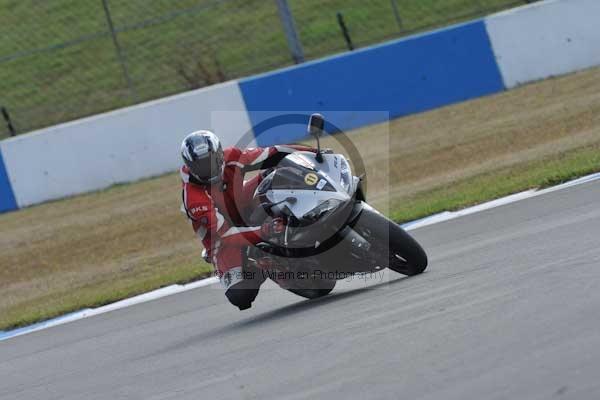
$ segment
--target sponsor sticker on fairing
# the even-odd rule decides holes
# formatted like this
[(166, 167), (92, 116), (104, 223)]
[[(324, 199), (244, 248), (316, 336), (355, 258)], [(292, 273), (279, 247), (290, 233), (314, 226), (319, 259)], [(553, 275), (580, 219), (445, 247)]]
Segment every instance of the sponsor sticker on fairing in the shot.
[(318, 176), (314, 173), (307, 173), (304, 178), (304, 182), (308, 185), (312, 186), (316, 184), (317, 184), (318, 180), (319, 180)]

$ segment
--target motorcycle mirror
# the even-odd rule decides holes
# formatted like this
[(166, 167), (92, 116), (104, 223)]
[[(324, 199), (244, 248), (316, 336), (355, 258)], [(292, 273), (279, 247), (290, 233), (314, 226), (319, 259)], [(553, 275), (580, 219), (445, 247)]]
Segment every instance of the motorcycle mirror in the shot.
[(323, 115), (315, 113), (310, 116), (308, 127), (308, 133), (312, 136), (317, 138), (321, 136), (323, 132), (325, 121)]
[(317, 162), (322, 163), (323, 161), (323, 157), (321, 153), (320, 141), (319, 140), (323, 132), (325, 121), (323, 115), (317, 113), (313, 113), (310, 117), (308, 127), (308, 133), (317, 139), (317, 151), (316, 158)]

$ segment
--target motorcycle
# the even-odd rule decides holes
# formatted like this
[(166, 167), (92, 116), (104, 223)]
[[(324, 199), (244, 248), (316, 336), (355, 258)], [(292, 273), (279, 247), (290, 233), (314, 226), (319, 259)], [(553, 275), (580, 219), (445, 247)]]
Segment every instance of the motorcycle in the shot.
[(358, 274), (372, 273), (387, 268), (408, 276), (420, 274), (426, 269), (428, 262), (426, 253), (416, 240), (395, 223), (367, 204), (361, 178), (353, 176), (349, 162), (343, 155), (321, 150), (320, 139), (324, 131), (325, 121), (321, 114), (312, 114), (309, 121), (308, 132), (317, 140), (317, 152), (297, 152), (287, 155), (262, 181), (256, 189), (254, 199), (258, 206), (251, 218), (261, 222), (270, 217), (285, 220), (284, 232), (275, 238), (268, 238), (257, 246), (247, 249), (247, 268), (261, 271), (283, 288), (305, 298), (313, 299), (327, 295), (332, 291), (337, 281)]

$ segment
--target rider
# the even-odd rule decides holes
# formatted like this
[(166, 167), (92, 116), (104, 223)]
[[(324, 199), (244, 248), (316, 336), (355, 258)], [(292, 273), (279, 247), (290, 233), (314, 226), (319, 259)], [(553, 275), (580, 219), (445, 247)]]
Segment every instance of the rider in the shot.
[(282, 234), (284, 228), (283, 221), (277, 218), (266, 221), (260, 226), (248, 226), (244, 219), (255, 205), (252, 200), (255, 189), (264, 177), (264, 173), (260, 173), (251, 179), (244, 181), (244, 174), (249, 171), (262, 170), (274, 167), (288, 154), (298, 151), (317, 151), (313, 148), (297, 145), (280, 145), (264, 148), (250, 148), (243, 150), (231, 146), (223, 150), (220, 141), (216, 135), (210, 131), (202, 130), (190, 134), (182, 141), (181, 152), (184, 163), (180, 171), (183, 182), (183, 203), (182, 208), (191, 222), (194, 232), (200, 237), (205, 249), (203, 253), (205, 260), (212, 263), (230, 302), (242, 310), (250, 308), (265, 277), (243, 271), (245, 247), (260, 242), (262, 237)]

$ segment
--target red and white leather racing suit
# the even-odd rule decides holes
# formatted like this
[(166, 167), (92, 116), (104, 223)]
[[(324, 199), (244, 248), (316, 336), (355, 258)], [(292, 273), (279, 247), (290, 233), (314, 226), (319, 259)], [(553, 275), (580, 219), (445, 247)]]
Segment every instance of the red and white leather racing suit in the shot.
[(181, 167), (181, 175), (183, 182), (183, 210), (191, 221), (194, 232), (199, 236), (218, 275), (224, 288), (228, 290), (243, 280), (242, 268), (244, 247), (260, 242), (261, 226), (247, 226), (243, 216), (249, 214), (255, 205), (252, 201), (254, 192), (262, 178), (260, 174), (249, 180), (244, 182), (244, 173), (250, 171), (271, 168), (287, 155), (296, 151), (317, 151), (313, 148), (297, 145), (280, 145), (266, 148), (251, 148), (243, 150), (233, 147), (224, 149), (224, 168), (222, 182), (208, 186), (200, 184), (189, 173), (187, 166)]

